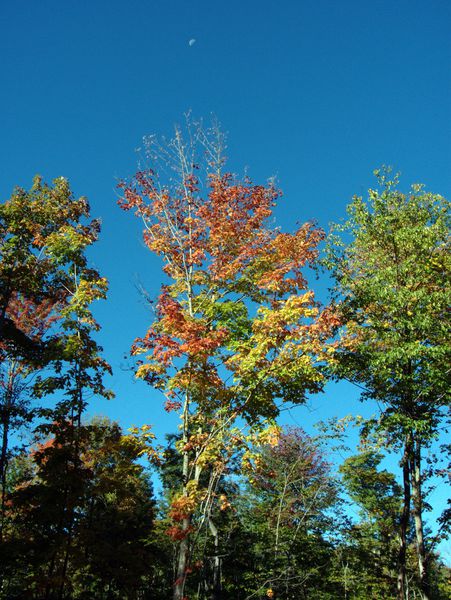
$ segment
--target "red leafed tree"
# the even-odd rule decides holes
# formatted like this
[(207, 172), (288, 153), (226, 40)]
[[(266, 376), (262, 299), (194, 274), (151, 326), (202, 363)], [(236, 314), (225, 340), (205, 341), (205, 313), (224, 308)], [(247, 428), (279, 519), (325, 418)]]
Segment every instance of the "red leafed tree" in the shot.
[(320, 391), (324, 379), (318, 368), (335, 317), (329, 310), (320, 310), (304, 276), (304, 269), (315, 261), (323, 232), (310, 223), (304, 224), (293, 233), (282, 233), (269, 224), (273, 207), (280, 194), (273, 184), (255, 186), (248, 177), (241, 181), (224, 171), (223, 138), (218, 128), (205, 129), (200, 125), (188, 123), (186, 133), (176, 127), (174, 139), (160, 143), (156, 137), (148, 138), (146, 147), (149, 166), (138, 171), (131, 181), (121, 183), (122, 196), (119, 203), (124, 210), (133, 211), (144, 223), (144, 242), (150, 250), (162, 258), (167, 283), (162, 286), (155, 310), (156, 317), (145, 336), (136, 340), (131, 353), (138, 356), (137, 375), (164, 393), (167, 411), (178, 410), (181, 418), (181, 439), (177, 446), (181, 455), (182, 473), (179, 492), (174, 496), (170, 513), (174, 523), (169, 532), (179, 544), (174, 599), (179, 600), (184, 596), (195, 530), (209, 525), (209, 511), (215, 498), (215, 483), (224, 472), (238, 439), (236, 422), (255, 425), (277, 417), (280, 401), (303, 402), (306, 392)]
[[(18, 352), (13, 339), (6, 337), (0, 341), (0, 420), (1, 440), (0, 459), (1, 501), (0, 540), (3, 532), (5, 508), (6, 480), (9, 456), (10, 452), (9, 443), (11, 433), (32, 419), (32, 412), (30, 408), (30, 399), (31, 385), (33, 378), (42, 367), (39, 363), (23, 356), (23, 352)], [(56, 319), (55, 302), (47, 299), (37, 303), (18, 294), (13, 294), (10, 300), (5, 320), (6, 323), (11, 323), (16, 335), (22, 335), (27, 344), (33, 344), (38, 347)]]

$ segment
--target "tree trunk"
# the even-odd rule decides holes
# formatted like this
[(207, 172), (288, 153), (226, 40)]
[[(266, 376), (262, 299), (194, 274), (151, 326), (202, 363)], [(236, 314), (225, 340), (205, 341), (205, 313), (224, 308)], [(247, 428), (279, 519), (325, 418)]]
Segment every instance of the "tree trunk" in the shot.
[(4, 415), (2, 415), (2, 425), (3, 429), (2, 434), (2, 442), (0, 460), (0, 470), (2, 491), (1, 502), (1, 510), (0, 533), (0, 542), (3, 537), (3, 530), (5, 514), (6, 488), (7, 457), (8, 449), (9, 420), (9, 411), (7, 407), (4, 407)]
[(411, 491), (410, 472), (409, 463), (412, 452), (412, 436), (409, 432), (406, 438), (403, 456), (401, 461), (401, 465), (403, 474), (403, 506), (400, 521), (400, 544), (398, 554), (397, 596), (398, 600), (406, 600), (406, 562), (407, 540), (407, 534), (410, 518)]
[(219, 556), (219, 539), (217, 527), (216, 527), (211, 518), (209, 518), (209, 529), (213, 536), (214, 540), (214, 554), (213, 573), (211, 595), (211, 600), (221, 600), (221, 560)]
[(6, 480), (8, 465), (9, 430), (11, 421), (11, 414), (13, 406), (13, 379), (10, 371), (8, 375), (8, 381), (2, 409), (1, 424), (3, 428), (2, 435), (2, 440), (0, 458), (0, 473), (2, 490), (1, 501), (0, 542), (3, 538), (3, 534), (5, 514), (6, 492)]
[[(181, 524), (182, 532), (184, 536), (179, 543), (175, 585), (174, 586), (173, 600), (182, 600), (184, 595), (184, 590), (186, 579), (189, 554), (189, 531), (191, 523), (191, 516), (184, 518)], [(182, 440), (184, 445), (188, 443), (189, 420), (189, 393), (186, 393), (183, 415), (183, 425)], [(189, 475), (189, 451), (184, 449), (183, 452), (183, 465), (182, 469), (183, 487), (183, 496), (188, 495), (187, 486)]]
[(429, 600), (429, 581), (427, 563), (427, 559), (424, 542), (422, 511), (422, 493), (421, 470), (421, 444), (417, 439), (411, 457), (410, 465), (412, 492), (413, 510), (416, 538), (416, 543), (418, 558), (420, 584), (420, 588), (423, 600)]
[(185, 534), (185, 536), (180, 542), (178, 552), (178, 556), (176, 576), (176, 580), (174, 586), (173, 600), (183, 600), (188, 563), (189, 551), (189, 543), (187, 531), (189, 530), (191, 518), (185, 518), (182, 522), (182, 530)]

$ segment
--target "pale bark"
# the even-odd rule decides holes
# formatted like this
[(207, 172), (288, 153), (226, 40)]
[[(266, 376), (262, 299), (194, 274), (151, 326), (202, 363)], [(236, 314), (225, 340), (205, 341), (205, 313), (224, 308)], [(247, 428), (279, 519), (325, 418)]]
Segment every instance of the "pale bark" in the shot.
[[(182, 520), (181, 527), (184, 536), (179, 545), (178, 552), (176, 572), (176, 578), (174, 586), (173, 600), (182, 600), (184, 594), (184, 590), (186, 579), (186, 573), (188, 565), (189, 549), (189, 531), (191, 524), (191, 514)], [(189, 414), (189, 394), (187, 391), (185, 398), (183, 417), (183, 424), (182, 439), (184, 448), (188, 442)], [(182, 464), (183, 493), (184, 497), (188, 495), (187, 486), (189, 475), (189, 454), (187, 450), (183, 449)]]
[(397, 596), (399, 600), (406, 600), (406, 563), (407, 541), (407, 534), (410, 518), (411, 490), (409, 459), (412, 452), (412, 437), (410, 433), (406, 437), (403, 456), (401, 463), (403, 474), (403, 506), (400, 521), (400, 544), (398, 554)]
[(413, 513), (415, 528), (420, 584), (420, 588), (423, 600), (430, 600), (427, 562), (427, 557), (425, 549), (422, 512), (423, 508), (422, 495), (421, 466), (421, 443), (417, 440), (413, 449), (410, 463), (413, 507)]
[(219, 537), (218, 530), (211, 518), (210, 517), (208, 523), (210, 531), (214, 539), (214, 554), (213, 573), (211, 595), (211, 600), (221, 600), (221, 560), (219, 554)]

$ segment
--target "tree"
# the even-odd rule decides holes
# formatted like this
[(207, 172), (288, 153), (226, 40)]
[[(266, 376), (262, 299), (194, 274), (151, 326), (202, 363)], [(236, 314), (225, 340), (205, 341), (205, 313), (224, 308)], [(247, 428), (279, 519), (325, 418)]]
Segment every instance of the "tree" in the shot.
[(64, 550), (61, 571), (58, 575), (58, 554), (60, 549), (56, 547), (49, 564), (46, 597), (50, 597), (53, 584), (53, 577), (58, 577), (59, 585), (58, 598), (64, 598), (64, 589), (67, 579), (66, 575), (72, 551), (77, 519), (77, 505), (80, 501), (79, 495), (83, 489), (84, 470), (80, 454), (83, 439), (82, 416), (87, 404), (88, 397), (94, 395), (101, 396), (108, 399), (115, 395), (105, 387), (103, 379), (106, 373), (111, 374), (111, 368), (101, 355), (102, 349), (94, 339), (94, 335), (100, 328), (93, 317), (90, 306), (94, 300), (106, 298), (107, 282), (96, 270), (88, 267), (86, 256), (82, 253), (76, 262), (70, 265), (68, 272), (70, 276), (67, 289), (70, 294), (65, 305), (60, 312), (62, 333), (57, 337), (52, 363), (55, 373), (47, 378), (39, 379), (34, 389), (39, 395), (57, 392), (62, 394), (54, 409), (40, 411), (42, 416), (50, 417), (51, 421), (38, 426), (37, 430), (46, 435), (60, 436), (60, 429), (66, 432), (65, 443), (61, 442), (63, 474), (58, 477), (62, 490), (59, 522), (55, 534), (56, 538), (64, 539)]
[[(0, 481), (2, 493), (1, 503), (0, 540), (2, 536), (5, 514), (5, 503), (6, 485), (8, 464), (11, 457), (10, 439), (11, 435), (33, 419), (34, 412), (30, 405), (31, 401), (33, 380), (40, 368), (39, 364), (35, 361), (31, 362), (27, 358), (11, 349), (10, 344), (6, 339), (0, 342), (0, 425), (2, 434), (1, 441), (0, 464)], [(26, 338), (37, 345), (41, 345), (44, 336), (52, 325), (56, 317), (54, 313), (54, 305), (51, 301), (43, 300), (39, 305), (20, 296), (13, 296), (8, 307), (9, 317), (19, 331), (23, 332)]]
[(397, 552), (396, 541), (400, 515), (402, 491), (393, 474), (385, 470), (378, 470), (383, 455), (367, 449), (354, 456), (348, 457), (340, 467), (346, 491), (352, 500), (360, 509), (361, 521), (350, 528), (349, 535), (352, 544), (360, 556), (353, 574), (356, 581), (354, 591), (363, 587), (364, 593), (384, 597), (392, 597), (396, 592), (396, 574)]
[(81, 223), (82, 218), (89, 217), (89, 205), (86, 198), (75, 199), (70, 189), (68, 181), (62, 177), (55, 179), (53, 187), (43, 182), (41, 176), (36, 176), (29, 192), (21, 188), (16, 189), (10, 199), (0, 206), (0, 339), (8, 341), (20, 352), (30, 355), (41, 350), (17, 326), (8, 314), (10, 304), (18, 295), (37, 304), (43, 300), (62, 301), (67, 297), (66, 285), (70, 276), (65, 267), (70, 264), (77, 264), (83, 254), (84, 250), (97, 236), (99, 229), (99, 221), (93, 220), (87, 226)]
[[(140, 357), (136, 375), (165, 393), (167, 410), (178, 410), (182, 421), (181, 438), (177, 448), (183, 458), (180, 490), (172, 502), (171, 514), (175, 523), (170, 532), (180, 542), (173, 599), (179, 600), (183, 597), (190, 557), (194, 517), (200, 505), (208, 512), (216, 486), (236, 445), (237, 433), (231, 434), (232, 427), (238, 417), (253, 425), (278, 414), (277, 399), (301, 403), (307, 393), (322, 389), (323, 377), (317, 366), (333, 317), (329, 311), (320, 311), (302, 271), (316, 260), (318, 243), (323, 239), (323, 232), (310, 224), (302, 225), (294, 234), (282, 233), (268, 225), (273, 205), (279, 194), (272, 183), (266, 186), (255, 185), (247, 178), (241, 182), (223, 170), (222, 137), (217, 128), (210, 130), (191, 125), (185, 138), (177, 127), (174, 139), (162, 145), (154, 136), (148, 140), (148, 155), (152, 167), (138, 171), (131, 182), (119, 184), (124, 194), (119, 203), (124, 210), (132, 210), (144, 223), (144, 240), (149, 249), (164, 260), (163, 270), (168, 281), (163, 287), (155, 308), (156, 318), (146, 335), (134, 343), (133, 354)], [(202, 489), (199, 483), (203, 471), (209, 472), (209, 485)], [(209, 525), (204, 513), (201, 523)], [(169, 169), (170, 177), (163, 179)]]
[(246, 561), (252, 563), (242, 577), (241, 586), (247, 582), (247, 598), (267, 596), (287, 599), (310, 598), (315, 593), (322, 598), (332, 598), (333, 590), (324, 572), (330, 570), (334, 551), (332, 540), (336, 535), (338, 519), (340, 512), (337, 484), (331, 473), (331, 467), (325, 459), (319, 441), (310, 437), (300, 428), (287, 428), (281, 431), (279, 439), (253, 449), (243, 455), (247, 485), (239, 502), (238, 516), (244, 526), (243, 539), (247, 539), (246, 552), (250, 555)]
[[(64, 387), (61, 376), (62, 365), (75, 350), (74, 336), (67, 335), (75, 310), (79, 324), (85, 321), (75, 335), (80, 345), (83, 335), (86, 341), (87, 306), (92, 300), (105, 296), (106, 280), (100, 278), (96, 271), (88, 268), (85, 249), (97, 239), (100, 228), (97, 219), (83, 225), (83, 220), (89, 218), (89, 204), (85, 198), (75, 199), (65, 178), (59, 177), (50, 187), (37, 175), (30, 191), (17, 188), (9, 200), (0, 206), (0, 357), (2, 374), (1, 415), (2, 437), (1, 463), (2, 495), (2, 526), (4, 518), (4, 496), (11, 430), (32, 420), (33, 413), (27, 409), (30, 394), (39, 395), (50, 390), (59, 378), (59, 388)], [(38, 372), (50, 364), (59, 372), (58, 377), (50, 377), (41, 391), (31, 388), (31, 382)], [(57, 321), (61, 324), (58, 335), (53, 329)]]
[[(78, 432), (78, 454), (74, 456), (73, 429), (69, 421), (55, 423), (52, 436), (36, 447), (28, 457), (26, 469), (22, 469), (23, 475), (17, 479), (9, 498), (13, 528), (5, 544), (2, 565), (10, 575), (4, 588), (7, 597), (24, 597), (28, 594), (40, 598), (136, 598), (146, 587), (146, 577), (152, 560), (156, 561), (148, 542), (153, 526), (154, 503), (151, 484), (143, 467), (137, 463), (143, 446), (134, 436), (124, 435), (118, 425), (105, 419), (97, 419), (87, 424), (82, 424)], [(72, 536), (68, 552), (68, 530)]]
[(449, 203), (440, 196), (425, 192), (421, 185), (414, 185), (408, 195), (397, 190), (398, 178), (389, 179), (389, 170), (376, 171), (381, 190), (369, 190), (368, 202), (356, 196), (348, 208), (350, 219), (337, 229), (352, 239), (347, 245), (336, 236), (331, 238), (328, 263), (334, 277), (343, 327), (341, 331), (340, 350), (334, 356), (335, 373), (364, 387), (363, 397), (378, 401), (384, 407), (377, 426), (389, 436), (395, 449), (402, 446), (403, 502), (400, 531), (398, 598), (405, 599), (406, 534), (408, 530), (412, 505), (418, 551), (420, 584), (423, 598), (429, 598), (428, 553), (424, 538), (423, 515), (424, 501), (422, 483), (422, 452), (437, 435), (444, 410), (450, 404), (448, 395), (450, 354), (449, 335), (450, 272), (449, 235)]

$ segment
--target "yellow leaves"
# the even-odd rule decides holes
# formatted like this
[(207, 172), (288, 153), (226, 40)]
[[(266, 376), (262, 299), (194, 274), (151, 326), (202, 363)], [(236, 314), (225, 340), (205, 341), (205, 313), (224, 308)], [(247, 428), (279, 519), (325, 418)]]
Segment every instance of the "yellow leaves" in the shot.
[(159, 447), (155, 448), (152, 443), (156, 438), (155, 434), (151, 431), (151, 425), (145, 424), (140, 427), (136, 427), (129, 428), (129, 435), (122, 436), (121, 443), (128, 444), (132, 443), (134, 446), (138, 456), (146, 456), (151, 463), (157, 466), (161, 464), (163, 458), (162, 453), (162, 449)]
[(171, 503), (171, 507), (168, 514), (170, 518), (177, 522), (179, 522), (189, 517), (195, 510), (198, 503), (195, 495), (184, 495), (175, 497)]
[(325, 347), (324, 340), (330, 327), (322, 318), (323, 313), (319, 314), (319, 309), (315, 306), (313, 292), (308, 292), (300, 296), (291, 296), (284, 300), (274, 302), (271, 307), (265, 306), (258, 309), (252, 328), (252, 335), (236, 348), (234, 353), (227, 361), (227, 367), (234, 372), (236, 381), (249, 378), (272, 381), (287, 385), (301, 378), (314, 383), (322, 381), (322, 377), (315, 367), (315, 357), (321, 357), (324, 361)]
[(228, 500), (227, 496), (225, 494), (221, 494), (219, 497), (219, 507), (220, 511), (225, 511), (231, 508), (231, 504)]
[(257, 440), (260, 445), (269, 445), (272, 447), (276, 447), (279, 443), (281, 431), (281, 427), (274, 423), (275, 424), (270, 424), (267, 428), (257, 434)]
[(78, 301), (84, 304), (90, 304), (94, 300), (104, 298), (106, 292), (108, 288), (108, 283), (106, 278), (99, 278), (95, 280), (89, 280), (81, 278), (78, 283), (74, 297), (76, 297)]
[(289, 332), (289, 327), (297, 324), (304, 318), (315, 316), (318, 314), (318, 308), (312, 305), (314, 298), (313, 292), (308, 292), (300, 296), (292, 295), (285, 300), (278, 302), (275, 308), (264, 307), (260, 307), (257, 312), (259, 317), (254, 321), (253, 330), (255, 334), (263, 336), (285, 334)]
[(274, 448), (279, 445), (280, 438), (282, 431), (281, 427), (273, 421), (266, 421), (263, 428), (260, 426), (250, 432), (246, 438), (247, 450), (242, 454), (241, 465), (243, 473), (247, 475), (251, 484), (253, 480), (253, 476), (265, 469), (259, 449), (262, 447), (267, 446)]
[(108, 282), (106, 278), (100, 277), (96, 279), (87, 279), (82, 275), (75, 283), (75, 287), (69, 302), (66, 307), (61, 310), (61, 315), (65, 318), (70, 318), (72, 314), (75, 314), (80, 322), (85, 323), (97, 330), (98, 326), (91, 313), (88, 307), (94, 301), (100, 299), (105, 299), (108, 286)]
[(164, 374), (165, 370), (163, 365), (154, 362), (152, 363), (147, 363), (140, 365), (137, 369), (135, 373), (135, 377), (139, 379), (146, 379), (149, 375), (153, 374), (157, 375)]
[(199, 483), (195, 480), (189, 480), (186, 486), (184, 493), (175, 495), (171, 502), (171, 506), (168, 514), (170, 518), (177, 522), (179, 522), (187, 518), (196, 511), (196, 509), (205, 498), (206, 490), (199, 490)]

